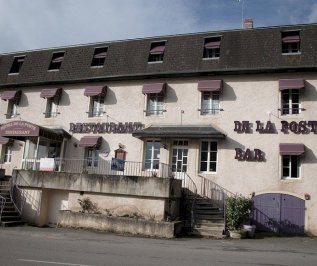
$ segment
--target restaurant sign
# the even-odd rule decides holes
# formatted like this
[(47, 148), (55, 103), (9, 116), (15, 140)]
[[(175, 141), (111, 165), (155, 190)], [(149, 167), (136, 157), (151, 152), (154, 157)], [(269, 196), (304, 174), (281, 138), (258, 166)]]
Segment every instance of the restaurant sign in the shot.
[(24, 121), (14, 121), (1, 125), (0, 128), (0, 135), (3, 136), (39, 136), (39, 127), (31, 123)]
[(69, 131), (75, 133), (128, 133), (132, 133), (136, 131), (140, 130), (144, 128), (144, 124), (140, 122), (120, 122), (116, 123), (110, 122), (106, 122), (108, 123), (70, 123), (70, 127)]

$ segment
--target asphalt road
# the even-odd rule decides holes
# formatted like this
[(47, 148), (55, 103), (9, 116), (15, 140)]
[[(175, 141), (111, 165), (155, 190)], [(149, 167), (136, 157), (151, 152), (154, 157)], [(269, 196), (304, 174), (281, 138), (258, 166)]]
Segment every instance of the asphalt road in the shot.
[(317, 265), (317, 238), (274, 238), (235, 240), (220, 240), (184, 238), (169, 240), (114, 235), (105, 233), (66, 229), (25, 227), (18, 227), (14, 228), (0, 228), (0, 266), (8, 266), (22, 265), (26, 266), (39, 265), (56, 265), (87, 266), (108, 265), (112, 266), (121, 265), (144, 265), (148, 266), (155, 265), (184, 266), (191, 265), (267, 265), (271, 266), (292, 265), (300, 266)]

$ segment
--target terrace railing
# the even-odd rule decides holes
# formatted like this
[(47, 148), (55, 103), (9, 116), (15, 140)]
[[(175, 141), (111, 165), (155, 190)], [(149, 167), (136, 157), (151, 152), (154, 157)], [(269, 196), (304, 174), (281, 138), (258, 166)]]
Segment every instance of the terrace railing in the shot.
[(11, 200), (13, 203), (15, 207), (15, 208), (21, 216), (22, 212), (24, 203), (24, 199), (23, 190), (20, 189), (16, 183), (16, 176), (12, 176), (12, 177), (10, 180), (10, 194)]
[[(107, 175), (122, 175), (129, 176), (160, 177), (167, 178), (172, 177), (172, 172), (170, 166), (166, 164), (161, 163), (154, 166), (153, 169), (146, 169), (143, 163), (140, 162), (124, 161), (117, 160), (113, 161), (103, 160), (101, 159), (97, 160), (83, 159), (64, 159), (60, 160), (55, 158), (54, 162), (53, 171), (76, 173), (100, 174)], [(29, 158), (23, 160), (22, 169), (29, 170), (40, 171), (40, 160), (38, 159)]]
[(2, 196), (0, 194), (0, 222), (1, 222), (3, 210), (6, 202), (6, 199)]

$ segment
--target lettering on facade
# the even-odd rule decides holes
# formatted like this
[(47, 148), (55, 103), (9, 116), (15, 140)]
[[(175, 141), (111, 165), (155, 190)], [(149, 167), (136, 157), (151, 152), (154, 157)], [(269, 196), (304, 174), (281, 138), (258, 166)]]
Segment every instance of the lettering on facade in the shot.
[(239, 161), (255, 161), (259, 162), (264, 161), (264, 153), (259, 149), (254, 149), (252, 152), (250, 149), (246, 149), (245, 151), (240, 148), (235, 148), (236, 154), (235, 159), (237, 159)]
[(296, 121), (289, 122), (285, 121), (281, 121), (282, 126), (281, 130), (284, 134), (288, 134), (289, 132), (290, 131), (296, 134), (307, 134), (312, 133), (317, 134), (317, 121), (306, 121), (294, 122)]
[(140, 130), (144, 128), (144, 124), (140, 122), (127, 122), (123, 123), (121, 122), (117, 123), (109, 122), (111, 123), (106, 122), (108, 123), (70, 123), (70, 127), (69, 131), (75, 133), (122, 133), (120, 134), (127, 133), (132, 133), (136, 131)]
[(28, 122), (22, 121), (14, 121), (0, 126), (0, 135), (5, 136), (38, 136), (39, 134), (39, 127), (35, 125)]

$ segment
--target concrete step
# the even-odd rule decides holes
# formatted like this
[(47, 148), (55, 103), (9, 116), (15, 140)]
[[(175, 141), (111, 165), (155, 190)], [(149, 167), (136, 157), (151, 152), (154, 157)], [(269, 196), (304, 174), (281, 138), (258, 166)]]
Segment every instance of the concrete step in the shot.
[(190, 234), (195, 236), (206, 237), (220, 238), (224, 238), (225, 236), (223, 234), (223, 229), (219, 228), (215, 229), (202, 229), (194, 228), (192, 232)]
[(218, 210), (210, 209), (196, 209), (195, 213), (197, 214), (195, 215), (205, 215), (218, 216), (220, 216), (218, 215), (223, 216), (223, 212)]
[(21, 220), (17, 221), (2, 221), (1, 224), (2, 228), (3, 227), (18, 226), (25, 225), (25, 222)]
[(196, 212), (196, 216), (195, 216), (197, 220), (206, 220), (223, 219), (223, 215), (222, 213), (210, 214), (197, 214)]
[(220, 210), (218, 207), (207, 204), (196, 204), (195, 207), (195, 209), (199, 209), (204, 210), (204, 209), (211, 210)]
[(19, 215), (10, 216), (6, 215), (7, 216), (2, 215), (1, 220), (1, 222), (10, 221), (21, 221), (21, 216)]
[(217, 222), (209, 222), (197, 223), (196, 221), (195, 226), (195, 227), (200, 228), (223, 228), (225, 227), (225, 223), (223, 222), (215, 223)]
[(195, 224), (200, 224), (215, 223), (215, 224), (220, 223), (224, 223), (224, 219), (223, 217), (219, 218), (215, 217), (211, 219), (201, 219), (196, 217), (195, 222), (197, 223)]

